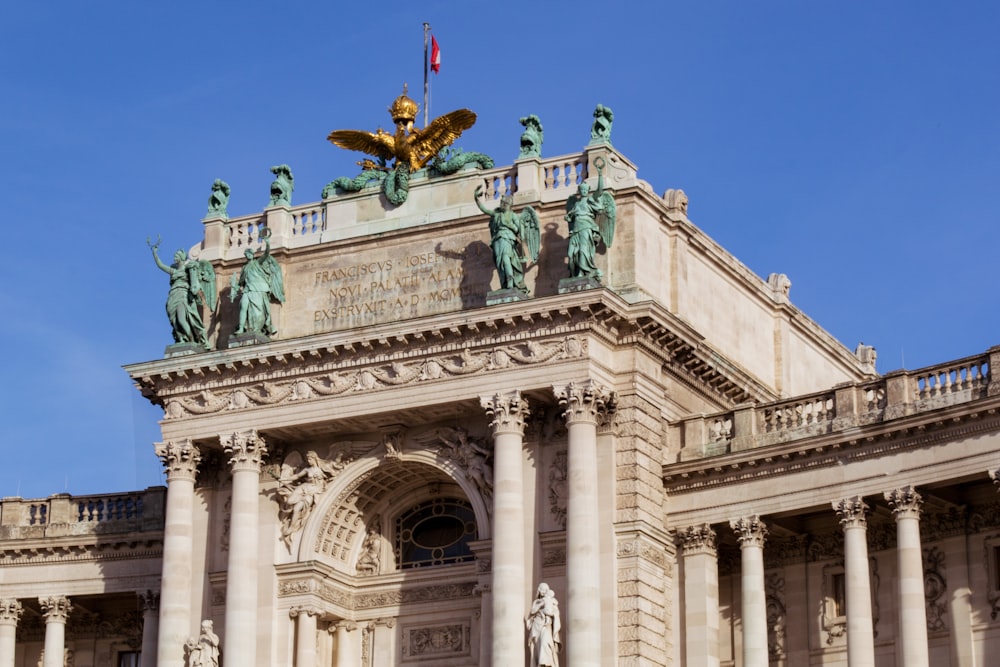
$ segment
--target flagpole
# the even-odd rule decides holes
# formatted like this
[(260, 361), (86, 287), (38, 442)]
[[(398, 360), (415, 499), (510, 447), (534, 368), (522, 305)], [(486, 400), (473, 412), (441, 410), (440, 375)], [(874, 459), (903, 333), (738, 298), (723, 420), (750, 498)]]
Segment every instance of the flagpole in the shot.
[(426, 128), (428, 122), (429, 106), (429, 89), (428, 66), (429, 59), (428, 56), (428, 33), (430, 29), (429, 23), (423, 22), (424, 52), (423, 63), (424, 85), (424, 97), (423, 101), (424, 115), (424, 121), (423, 126)]

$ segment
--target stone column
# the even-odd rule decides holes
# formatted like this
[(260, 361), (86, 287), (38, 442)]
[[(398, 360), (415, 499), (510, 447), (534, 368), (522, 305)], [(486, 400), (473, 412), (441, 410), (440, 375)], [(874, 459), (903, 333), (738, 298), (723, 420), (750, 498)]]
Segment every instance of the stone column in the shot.
[(574, 667), (600, 666), (602, 644), (601, 627), (600, 540), (598, 487), (597, 425), (615, 410), (616, 400), (615, 394), (590, 380), (553, 388), (566, 421), (568, 433), (567, 468), (566, 569), (568, 596), (566, 611), (567, 622), (565, 626), (568, 664)]
[(155, 443), (155, 452), (163, 463), (167, 477), (167, 487), (162, 564), (159, 628), (155, 663), (160, 667), (184, 667), (184, 645), (191, 631), (193, 523), (194, 487), (197, 467), (201, 460), (200, 450), (187, 439), (175, 442)]
[(360, 651), (356, 650), (356, 645), (352, 640), (351, 633), (358, 630), (356, 623), (350, 621), (342, 620), (332, 625), (330, 629), (334, 631), (335, 635), (335, 652), (336, 658), (335, 663), (335, 667), (357, 667), (360, 663)]
[(141, 652), (143, 667), (156, 667), (157, 661), (157, 644), (160, 594), (149, 590), (142, 594), (137, 594), (143, 609), (143, 618)]
[(837, 513), (844, 531), (844, 547), (848, 659), (848, 667), (874, 667), (874, 641), (870, 579), (866, 533), (866, 512), (868, 507), (861, 496), (855, 496), (831, 503)]
[(524, 534), (525, 508), (522, 455), (524, 424), (529, 413), (528, 402), (516, 391), (481, 398), (481, 404), (490, 420), (494, 441), (494, 478), (492, 518), (492, 665), (499, 667), (524, 667), (525, 635), (524, 618), (526, 610), (527, 589), (525, 582), (525, 553)]
[(317, 667), (317, 622), (320, 610), (310, 607), (298, 606), (292, 608), (289, 613), (291, 618), (296, 619), (296, 638), (295, 667)]
[(766, 597), (764, 575), (763, 547), (768, 531), (757, 515), (751, 515), (730, 521), (730, 525), (735, 532), (741, 547), (741, 584), (743, 639), (743, 667), (767, 667), (769, 662)]
[(898, 599), (900, 631), (901, 663), (907, 667), (928, 667), (929, 655), (924, 587), (924, 578), (919, 523), (922, 499), (912, 486), (905, 486), (883, 493), (894, 513), (897, 526)]
[(67, 598), (62, 596), (40, 597), (39, 601), (45, 620), (44, 657), (42, 667), (63, 667), (65, 655), (65, 629), (69, 614), (72, 610), (72, 606)]
[(689, 667), (719, 667), (719, 588), (716, 533), (707, 523), (678, 530), (678, 540), (682, 549), (684, 605), (681, 615), (685, 624), (685, 664)]
[(7, 599), (0, 599), (0, 667), (14, 667), (15, 663), (16, 633), (16, 628), (23, 611), (22, 604), (16, 599), (11, 598)]
[(266, 452), (265, 442), (254, 429), (219, 437), (225, 452), (229, 456), (232, 472), (232, 490), (229, 555), (227, 567), (224, 648), (226, 664), (253, 667), (256, 663), (258, 584), (258, 558), (259, 480), (261, 465)]

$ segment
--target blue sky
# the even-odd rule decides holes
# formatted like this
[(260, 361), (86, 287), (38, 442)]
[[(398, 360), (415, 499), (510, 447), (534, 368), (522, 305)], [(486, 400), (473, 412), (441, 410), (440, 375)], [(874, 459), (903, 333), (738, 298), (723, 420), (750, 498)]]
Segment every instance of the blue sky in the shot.
[(690, 198), (689, 218), (758, 274), (788, 273), (793, 303), (850, 347), (860, 341), (877, 346), (879, 371), (920, 367), (982, 352), (1000, 341), (995, 264), (1000, 237), (1000, 6), (987, 2), (757, 2), (621, 3), (623, 10), (606, 3), (374, 3), (172, 2), (53, 2), (6, 3), (0, 27), (0, 160), (6, 213), (0, 295), (3, 396), (0, 402), (0, 494), (33, 497), (126, 490), (162, 483), (161, 467), (151, 452), (161, 412), (140, 399), (120, 365), (160, 358), (171, 334), (163, 309), (168, 278), (153, 265), (144, 239), (161, 234), (165, 256), (199, 241), (211, 182), (221, 177), (231, 185), (230, 215), (250, 214), (267, 204), (270, 165), (287, 162), (295, 172), (294, 204), (319, 200), (322, 186), (337, 176), (355, 175), (357, 156), (324, 141), (332, 129), (385, 127), (387, 107), (406, 81), (417, 98), (422, 82), (422, 21), (430, 22), (442, 48), (442, 72), (433, 81), (431, 115), (467, 106), (480, 118), (457, 144), (509, 164), (516, 157), (521, 115), (538, 114), (545, 125), (544, 156), (578, 152), (587, 141), (593, 107), (600, 102), (615, 109), (613, 141), (657, 192), (682, 187)]

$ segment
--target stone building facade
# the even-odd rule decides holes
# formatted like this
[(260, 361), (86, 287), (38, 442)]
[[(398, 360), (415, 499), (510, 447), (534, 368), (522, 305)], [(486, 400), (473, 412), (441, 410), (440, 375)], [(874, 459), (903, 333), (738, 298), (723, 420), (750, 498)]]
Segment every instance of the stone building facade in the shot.
[[(553, 588), (562, 613), (561, 665), (610, 665), (985, 665), (1000, 646), (1000, 506), (996, 499), (1000, 386), (991, 376), (1000, 349), (917, 371), (877, 375), (871, 348), (847, 349), (791, 304), (787, 277), (758, 278), (689, 220), (683, 191), (657, 193), (611, 145), (598, 143), (573, 156), (522, 159), (509, 166), (442, 176), (414, 173), (406, 203), (392, 206), (373, 188), (309, 204), (274, 206), (250, 217), (209, 217), (192, 255), (214, 264), (222, 299), (208, 323), (213, 349), (195, 353), (171, 346), (164, 358), (126, 367), (142, 394), (165, 410), (157, 454), (167, 470), (167, 491), (147, 489), (141, 520), (89, 526), (80, 510), (90, 499), (4, 500), (0, 517), (0, 667), (65, 664), (51, 656), (72, 647), (75, 665), (126, 665), (134, 654), (114, 646), (140, 646), (143, 666), (180, 667), (203, 619), (214, 621), (224, 664), (286, 667), (527, 665), (525, 617), (541, 581)], [(512, 194), (515, 211), (532, 205), (541, 220), (541, 254), (525, 275), (531, 298), (499, 298), (485, 217), (472, 200), (477, 184), (495, 201)], [(595, 182), (599, 163), (618, 209), (614, 244), (600, 248), (601, 285), (566, 284), (566, 201), (583, 181)], [(285, 301), (271, 306), (277, 336), (255, 342), (232, 338), (239, 314), (226, 293), (247, 249), (259, 250), (265, 230), (283, 274)], [(73, 626), (79, 609), (109, 620), (126, 608), (138, 625), (103, 631)], [(53, 507), (40, 526), (37, 508)]]

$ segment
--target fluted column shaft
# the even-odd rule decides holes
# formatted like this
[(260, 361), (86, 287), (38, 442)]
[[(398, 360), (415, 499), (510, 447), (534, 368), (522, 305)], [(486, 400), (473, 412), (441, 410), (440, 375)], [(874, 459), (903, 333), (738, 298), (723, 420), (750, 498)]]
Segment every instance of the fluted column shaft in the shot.
[(184, 667), (184, 645), (191, 630), (190, 615), (193, 579), (192, 568), (194, 486), (198, 463), (202, 460), (199, 450), (189, 439), (175, 442), (156, 443), (155, 450), (165, 468), (168, 489), (166, 497), (159, 625), (155, 664), (159, 667)]
[(848, 667), (874, 667), (874, 641), (870, 577), (866, 533), (867, 529), (866, 514), (868, 507), (859, 495), (832, 503), (839, 517), (844, 533), (845, 586), (847, 625)]
[(63, 667), (65, 655), (65, 629), (69, 614), (72, 610), (72, 606), (66, 597), (58, 596), (39, 598), (39, 604), (42, 610), (45, 621), (44, 656), (42, 667)]
[(497, 667), (520, 667), (524, 666), (525, 644), (524, 618), (526, 606), (524, 523), (525, 513), (522, 454), (524, 425), (528, 412), (528, 403), (516, 392), (481, 398), (481, 403), (491, 421), (494, 444), (494, 478), (492, 520), (492, 664)]
[(928, 667), (929, 661), (922, 553), (919, 526), (919, 521), (922, 498), (911, 485), (884, 493), (884, 497), (893, 509), (897, 526), (898, 599), (902, 664), (906, 667)]
[(767, 533), (766, 527), (756, 514), (731, 521), (731, 526), (736, 533), (741, 549), (741, 574), (743, 645), (743, 667), (767, 667), (769, 663), (766, 598), (764, 576), (763, 546)]
[(590, 380), (553, 388), (566, 421), (568, 434), (567, 468), (566, 569), (568, 596), (566, 632), (568, 664), (574, 667), (601, 666), (600, 535), (599, 524), (597, 424), (614, 411), (615, 398), (613, 394)]
[(682, 615), (685, 623), (685, 666), (690, 667), (719, 667), (719, 588), (716, 532), (707, 524), (685, 528), (678, 532), (678, 540), (681, 546), (684, 577), (684, 606)]
[(139, 594), (138, 597), (143, 609), (143, 618), (141, 652), (143, 667), (156, 667), (157, 661), (157, 644), (159, 613), (159, 594), (150, 590), (143, 594)]
[(317, 667), (317, 619), (319, 615), (319, 610), (305, 607), (294, 607), (290, 612), (291, 617), (296, 619), (296, 650), (295, 667)]
[(229, 455), (232, 472), (232, 490), (230, 532), (230, 544), (227, 570), (224, 648), (225, 661), (228, 665), (256, 666), (258, 583), (258, 558), (259, 480), (261, 465), (266, 452), (264, 440), (254, 430), (219, 437), (225, 451)]
[(23, 611), (21, 603), (16, 599), (0, 599), (0, 667), (14, 667), (15, 663), (16, 635), (16, 629)]

